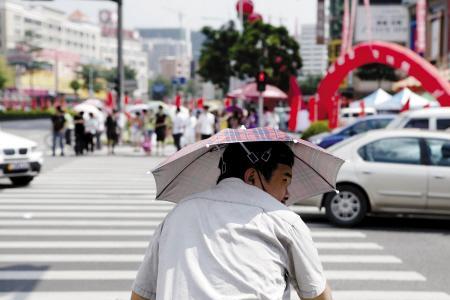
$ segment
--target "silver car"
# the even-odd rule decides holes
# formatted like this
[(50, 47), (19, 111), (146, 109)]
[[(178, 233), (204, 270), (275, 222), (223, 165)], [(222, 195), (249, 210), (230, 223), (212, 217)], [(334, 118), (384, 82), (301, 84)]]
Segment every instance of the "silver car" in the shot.
[(342, 226), (352, 226), (358, 224), (368, 214), (380, 213), (435, 214), (450, 215), (450, 132), (434, 132), (412, 129), (410, 130), (375, 130), (344, 141), (328, 149), (333, 154), (345, 160), (337, 179), (338, 193), (329, 193), (322, 196), (307, 200), (303, 205), (312, 205), (325, 208), (327, 217), (335, 224)]

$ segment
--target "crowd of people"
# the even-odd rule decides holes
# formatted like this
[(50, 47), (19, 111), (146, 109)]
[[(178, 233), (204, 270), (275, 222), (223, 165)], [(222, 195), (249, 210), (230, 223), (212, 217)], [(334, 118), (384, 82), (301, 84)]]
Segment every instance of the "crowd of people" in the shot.
[[(150, 109), (143, 109), (132, 112), (122, 121), (121, 114), (116, 111), (110, 111), (105, 119), (90, 112), (81, 112), (73, 116), (60, 107), (56, 107), (56, 114), (52, 117), (53, 133), (52, 153), (54, 157), (58, 146), (60, 150), (60, 154), (64, 156), (64, 146), (73, 147), (76, 156), (102, 149), (103, 138), (105, 134), (109, 154), (114, 154), (116, 145), (129, 141), (135, 152), (143, 151), (148, 155), (163, 155), (168, 137), (172, 139), (177, 151), (184, 146), (210, 137), (222, 129), (229, 128), (235, 129), (243, 127), (250, 129), (258, 126), (259, 122), (257, 111), (252, 108), (246, 110), (234, 105), (220, 111), (211, 109), (207, 104), (200, 109), (190, 110), (178, 108), (171, 114), (165, 110), (163, 106), (159, 106), (156, 112)], [(279, 116), (265, 107), (263, 125), (278, 128), (280, 121)]]

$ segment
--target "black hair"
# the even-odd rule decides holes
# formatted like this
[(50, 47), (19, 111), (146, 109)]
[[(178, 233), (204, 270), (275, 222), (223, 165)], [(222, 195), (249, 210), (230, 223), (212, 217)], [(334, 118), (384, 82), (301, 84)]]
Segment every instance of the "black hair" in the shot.
[[(277, 168), (279, 164), (283, 164), (293, 168), (294, 162), (294, 155), (290, 147), (285, 142), (250, 142), (246, 143), (243, 143), (245, 147), (238, 143), (229, 144), (225, 150), (219, 163), (219, 167), (221, 174), (216, 182), (219, 182), (224, 179), (232, 177), (239, 178), (243, 180), (245, 172), (250, 168), (254, 168), (260, 172), (268, 182), (272, 177), (273, 173)], [(245, 148), (255, 155), (249, 157)]]

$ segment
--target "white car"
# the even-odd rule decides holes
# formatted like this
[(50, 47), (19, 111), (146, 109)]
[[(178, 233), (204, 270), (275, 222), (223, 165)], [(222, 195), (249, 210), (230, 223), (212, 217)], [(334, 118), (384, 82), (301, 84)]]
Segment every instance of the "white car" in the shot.
[(390, 130), (384, 129), (367, 132), (344, 141), (328, 149), (329, 152), (345, 160), (337, 179), (337, 188), (339, 193), (330, 193), (306, 200), (302, 205), (312, 205), (320, 208), (325, 207), (326, 214), (329, 220), (337, 225), (344, 226), (356, 225), (369, 213), (439, 214), (450, 215), (450, 133), (418, 130)]
[(43, 153), (37, 150), (37, 144), (30, 140), (10, 134), (0, 130), (0, 178), (9, 178), (14, 185), (26, 186), (33, 180), (33, 178), (39, 174), (43, 163)]
[(435, 130), (450, 130), (450, 107), (437, 107), (433, 108), (423, 109), (417, 110), (407, 111), (401, 114), (388, 125), (387, 128), (388, 129), (413, 128)]

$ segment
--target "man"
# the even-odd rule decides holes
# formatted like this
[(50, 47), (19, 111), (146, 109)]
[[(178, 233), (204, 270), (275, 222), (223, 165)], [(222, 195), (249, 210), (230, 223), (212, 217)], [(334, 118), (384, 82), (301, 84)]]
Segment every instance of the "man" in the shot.
[(52, 155), (55, 156), (56, 154), (56, 150), (57, 144), (59, 144), (61, 157), (62, 156), (64, 156), (64, 132), (65, 124), (66, 120), (65, 119), (64, 112), (61, 106), (57, 106), (55, 115), (53, 115), (51, 119), (52, 123), (53, 140), (52, 143)]
[(164, 150), (165, 142), (167, 131), (167, 116), (164, 112), (164, 110), (163, 106), (159, 106), (158, 111), (155, 117), (155, 131), (157, 143), (156, 148), (157, 156), (161, 150), (161, 155), (165, 154), (164, 153)]
[(214, 115), (213, 114), (209, 112), (209, 106), (204, 106), (204, 109), (198, 120), (197, 124), (198, 128), (198, 133), (199, 131), (202, 140), (206, 139), (212, 136), (215, 132), (215, 124), (216, 124)]
[(187, 197), (178, 204), (155, 231), (133, 286), (132, 300), (183, 299), (290, 299), (290, 286), (294, 287), (301, 299), (331, 300), (331, 293), (325, 279), (320, 261), (309, 230), (299, 216), (291, 211), (283, 204), (289, 197), (288, 188), (292, 179), (292, 167), (294, 163), (294, 156), (289, 146), (280, 142), (256, 142), (254, 143), (230, 144), (224, 152), (219, 164), (220, 174), (217, 185), (210, 190)]
[(175, 115), (173, 119), (173, 125), (172, 134), (177, 151), (181, 150), (181, 137), (183, 136), (185, 128), (186, 122), (186, 121), (181, 114), (181, 111), (179, 107), (178, 108), (177, 106)]

